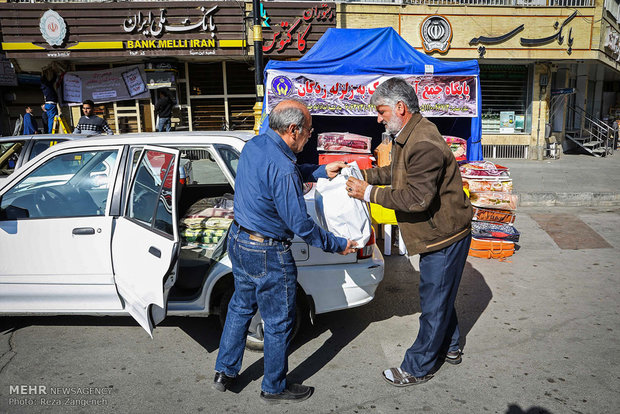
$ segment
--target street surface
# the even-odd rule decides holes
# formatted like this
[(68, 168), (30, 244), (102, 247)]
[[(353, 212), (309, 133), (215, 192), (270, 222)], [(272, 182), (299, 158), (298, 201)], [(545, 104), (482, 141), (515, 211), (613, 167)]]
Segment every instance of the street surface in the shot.
[(386, 256), (386, 274), (373, 303), (362, 307), (318, 316), (314, 326), (308, 325), (295, 341), (289, 361), (291, 379), (316, 387), (313, 397), (300, 404), (266, 407), (259, 400), (262, 365), (261, 353), (246, 352), (241, 375), (232, 391), (221, 393), (211, 389), (220, 332), (217, 318), (169, 318), (155, 332), (152, 340), (130, 317), (3, 317), (0, 321), (0, 412), (14, 413), (148, 413), (254, 413), (258, 412), (365, 413), (617, 413), (620, 406), (620, 363), (617, 357), (620, 340), (620, 208), (552, 208), (520, 208), (515, 225), (522, 234), (518, 253), (504, 262), (469, 257), (457, 300), (464, 350), (463, 363), (457, 366), (441, 365), (429, 383), (405, 388), (393, 388), (381, 379), (381, 370), (399, 365), (419, 326), (418, 276), (404, 256)]

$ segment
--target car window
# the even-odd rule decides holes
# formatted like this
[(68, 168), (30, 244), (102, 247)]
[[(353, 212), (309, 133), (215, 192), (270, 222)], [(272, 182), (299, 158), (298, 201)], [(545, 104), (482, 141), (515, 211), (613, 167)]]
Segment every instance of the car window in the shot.
[[(212, 184), (230, 184), (215, 159), (214, 149), (209, 146), (207, 147), (178, 147), (181, 152), (179, 164), (179, 178), (181, 182), (189, 185)], [(133, 159), (134, 168), (140, 157), (140, 148), (134, 148)], [(236, 161), (235, 163), (235, 171), (236, 169)]]
[(217, 145), (216, 147), (230, 172), (235, 179), (236, 177), (237, 168), (240, 155), (237, 150), (227, 145)]
[(101, 150), (66, 153), (55, 156), (28, 174), (3, 195), (0, 201), (0, 219), (93, 216), (105, 215), (108, 193), (112, 180), (112, 175), (117, 157), (117, 150)]
[(172, 183), (175, 165), (173, 154), (166, 153), (154, 150), (147, 150), (139, 159), (135, 177), (130, 193), (127, 213), (128, 217), (139, 221), (151, 227), (171, 235), (173, 234), (172, 210)]
[(7, 176), (11, 174), (14, 170), (16, 166), (19, 156), (25, 145), (25, 140), (17, 140), (15, 141), (4, 142), (0, 143), (0, 176)]
[(63, 142), (65, 140), (56, 140), (46, 139), (44, 140), (37, 140), (35, 141), (30, 154), (29, 156), (29, 160), (33, 159), (34, 158), (41, 153), (59, 142)]

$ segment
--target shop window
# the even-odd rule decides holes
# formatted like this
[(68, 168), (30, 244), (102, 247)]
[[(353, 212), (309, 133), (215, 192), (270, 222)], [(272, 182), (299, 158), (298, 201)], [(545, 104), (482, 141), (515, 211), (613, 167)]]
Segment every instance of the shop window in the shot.
[(253, 108), (255, 104), (255, 98), (232, 98), (228, 100), (229, 118), (229, 130), (251, 130), (254, 126), (254, 117)]
[(255, 94), (255, 76), (254, 72), (249, 70), (250, 66), (248, 64), (230, 61), (226, 62), (226, 73), (228, 81), (227, 88), (227, 94)]
[(226, 116), (225, 112), (224, 99), (194, 99), (192, 102), (192, 112), (193, 130), (226, 130)]
[(480, 65), (480, 77), (482, 97), (482, 132), (487, 134), (508, 133), (528, 133), (531, 128), (531, 77), (529, 65)]
[(224, 93), (223, 74), (222, 62), (213, 62), (215, 63), (199, 64), (189, 64), (190, 95), (220, 95)]

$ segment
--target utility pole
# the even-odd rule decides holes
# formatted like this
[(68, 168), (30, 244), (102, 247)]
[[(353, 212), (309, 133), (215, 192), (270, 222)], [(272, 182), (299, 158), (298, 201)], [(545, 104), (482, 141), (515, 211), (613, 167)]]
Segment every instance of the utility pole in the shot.
[(254, 114), (255, 120), (254, 129), (254, 133), (258, 134), (260, 128), (260, 124), (263, 105), (264, 90), (263, 83), (263, 53), (262, 49), (263, 43), (262, 28), (262, 24), (260, 12), (260, 0), (253, 0), (252, 12), (253, 14), (253, 38), (254, 50), (255, 72), (256, 102), (254, 106)]

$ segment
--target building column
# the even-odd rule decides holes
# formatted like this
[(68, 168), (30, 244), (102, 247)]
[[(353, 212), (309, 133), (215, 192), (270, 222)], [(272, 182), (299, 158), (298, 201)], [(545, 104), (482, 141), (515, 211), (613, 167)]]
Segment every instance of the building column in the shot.
[(576, 89), (575, 104), (576, 109), (575, 114), (574, 129), (580, 129), (584, 126), (585, 118), (581, 114), (580, 109), (585, 111), (587, 103), (589, 65), (585, 64), (578, 64), (577, 68)]
[[(546, 125), (549, 121), (549, 103), (551, 87), (551, 71), (548, 64), (536, 63), (534, 69), (534, 73), (532, 97), (532, 129), (531, 133), (529, 159), (542, 160), (544, 155), (544, 149), (546, 144), (545, 137), (545, 133)], [(547, 76), (547, 86), (541, 86), (541, 81), (543, 76)]]
[(602, 115), (601, 112), (603, 100), (604, 72), (604, 68), (602, 64), (596, 64), (595, 90), (594, 92), (593, 115), (595, 119), (602, 119)]

